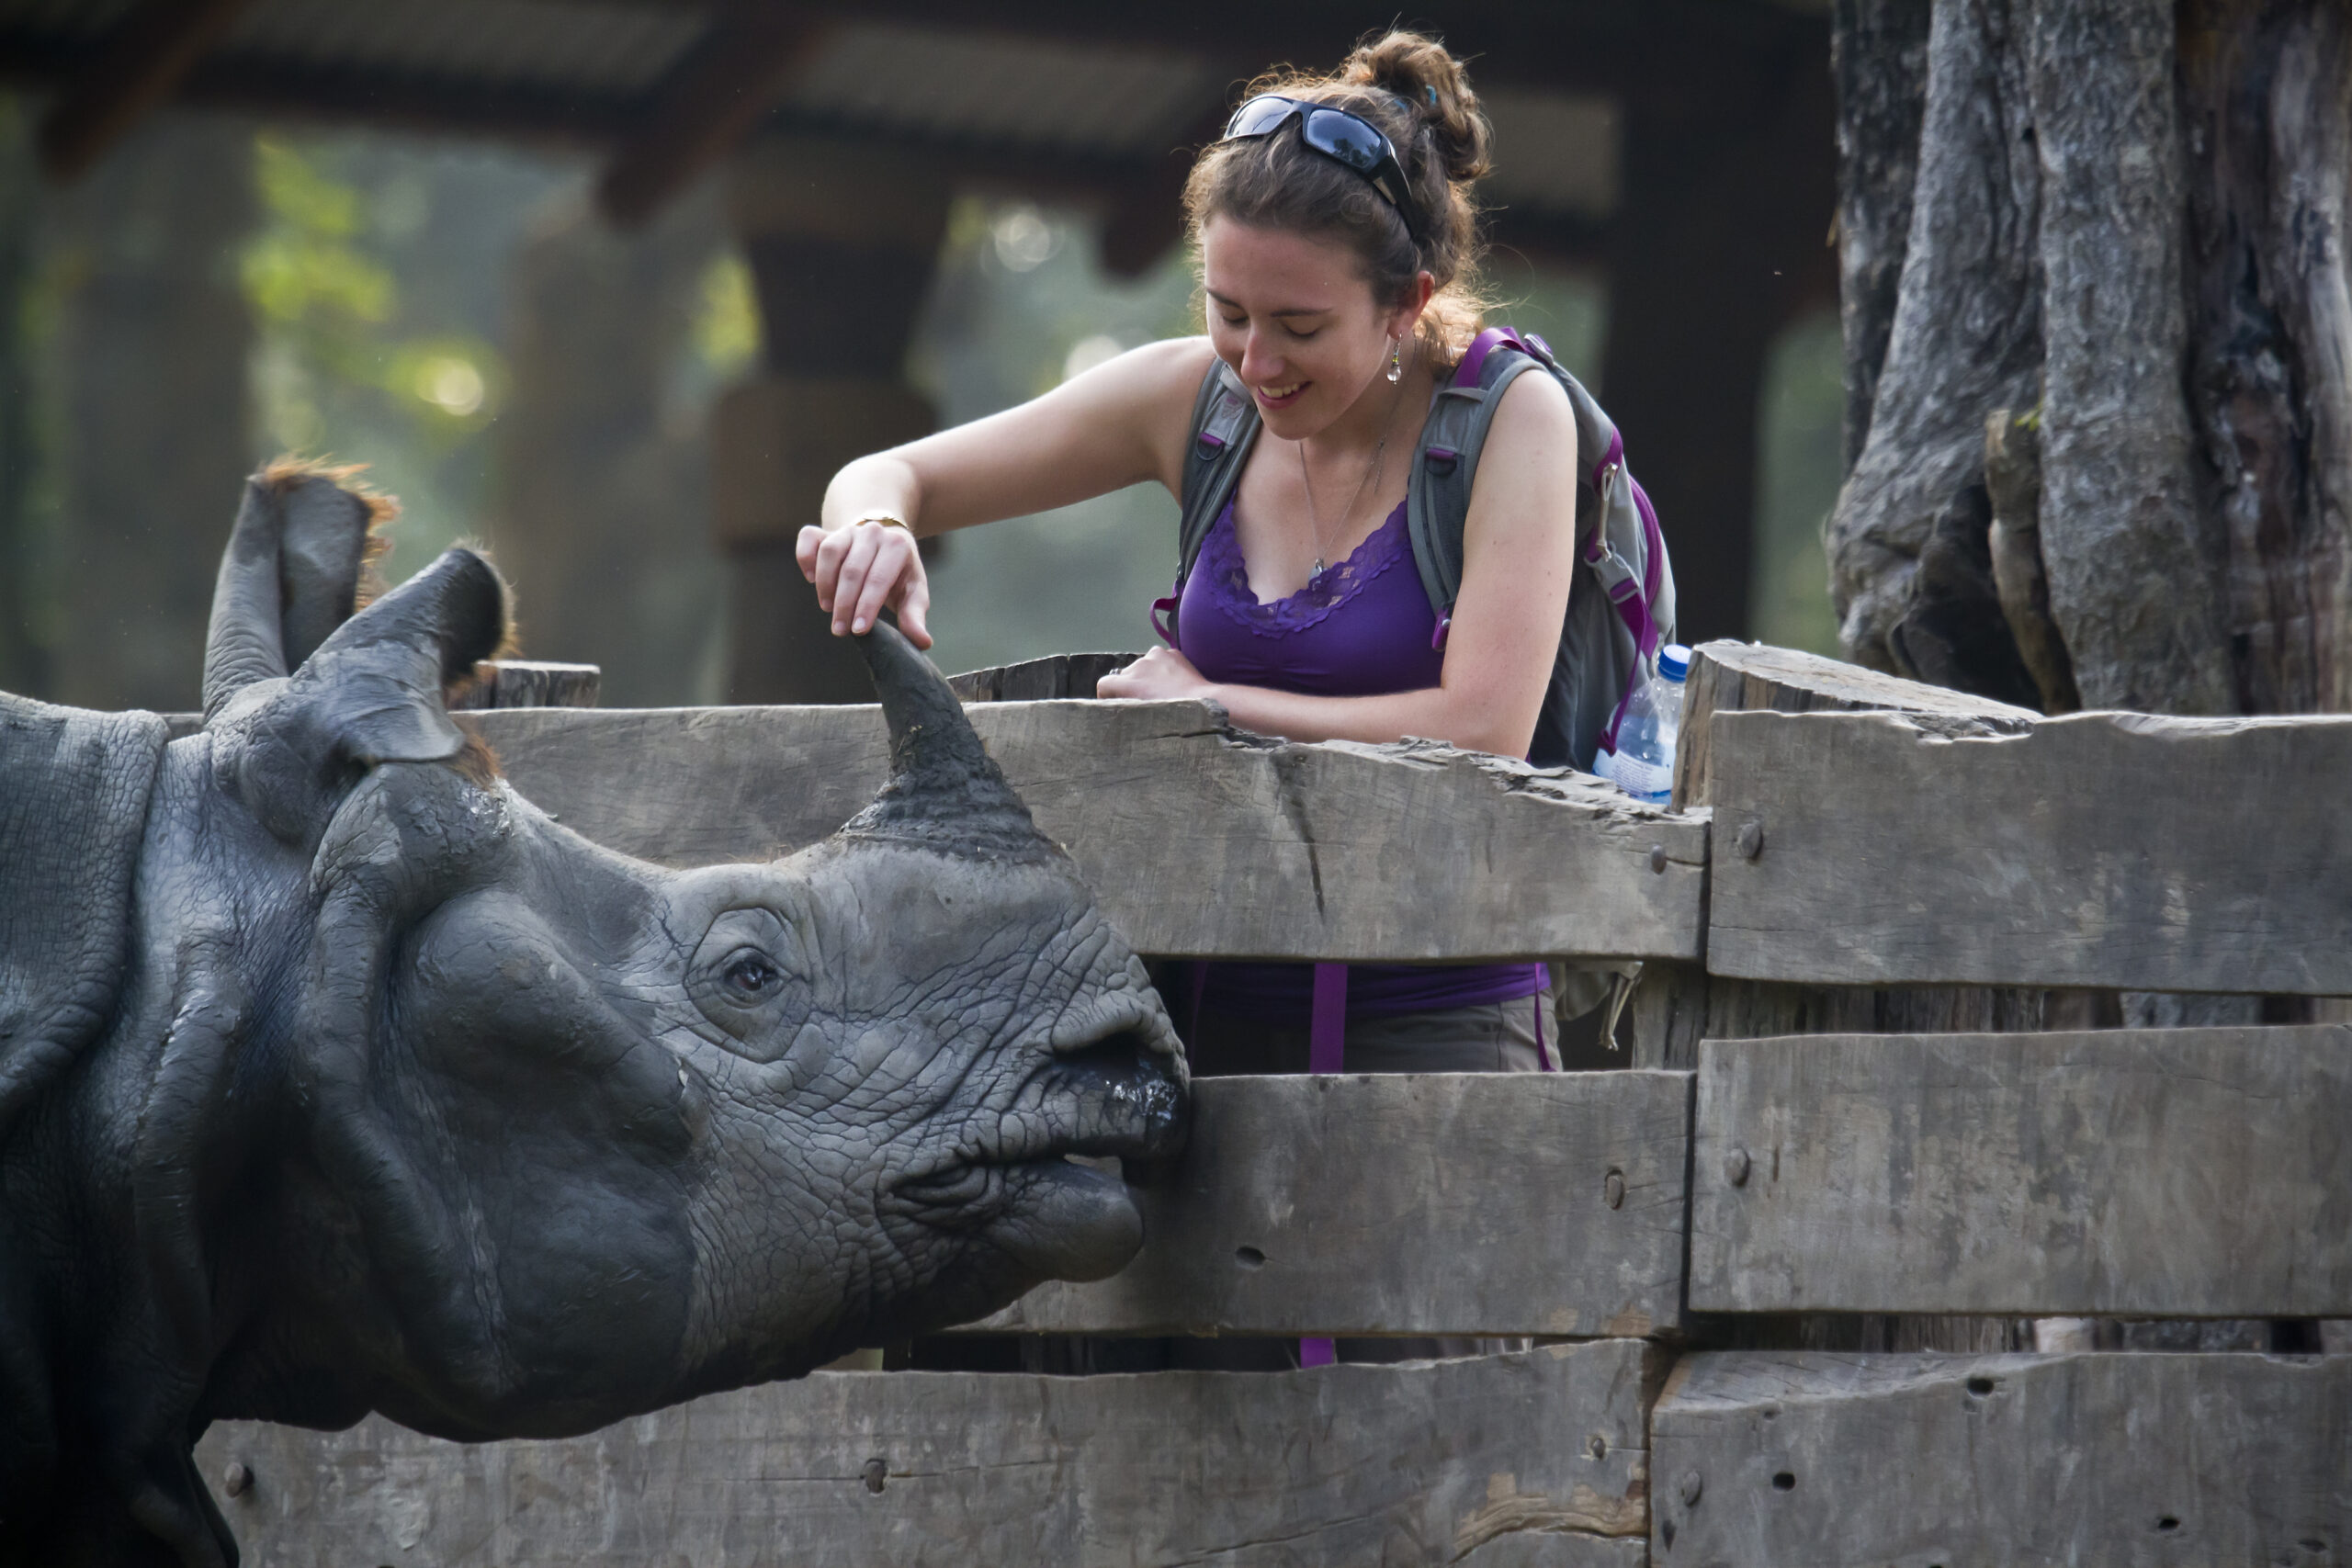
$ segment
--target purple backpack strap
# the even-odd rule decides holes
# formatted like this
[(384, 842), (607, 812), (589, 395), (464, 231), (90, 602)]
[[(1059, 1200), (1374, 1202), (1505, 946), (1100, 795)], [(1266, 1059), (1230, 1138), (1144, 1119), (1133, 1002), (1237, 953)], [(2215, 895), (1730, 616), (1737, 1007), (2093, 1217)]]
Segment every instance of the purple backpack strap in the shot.
[[(1608, 547), (1604, 526), (1597, 527), (1582, 551), (1584, 561), (1594, 570), (1644, 657), (1653, 656), (1663, 637), (1649, 608), (1660, 587), (1664, 551), (1662, 533), (1645, 492), (1628, 474), (1625, 479), (1644, 525), (1646, 568), (1639, 577)], [(1592, 472), (1591, 482), (1605, 499), (1615, 476), (1623, 473), (1623, 434), (1613, 434), (1608, 449)]]
[(1474, 388), (1477, 386), (1485, 360), (1496, 346), (1507, 345), (1523, 352), (1528, 352), (1517, 335), (1507, 328), (1489, 327), (1476, 335), (1464, 355), (1451, 384), (1457, 388)]

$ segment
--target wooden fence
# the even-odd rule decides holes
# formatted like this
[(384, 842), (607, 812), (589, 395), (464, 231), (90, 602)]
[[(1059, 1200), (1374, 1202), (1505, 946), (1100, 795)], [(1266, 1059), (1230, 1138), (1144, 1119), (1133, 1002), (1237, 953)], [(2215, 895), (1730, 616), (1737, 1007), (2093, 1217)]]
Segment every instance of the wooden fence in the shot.
[[(252, 1562), (665, 1568), (880, 1564), (1590, 1565), (2339, 1562), (2352, 1560), (2352, 1355), (1838, 1352), (1804, 1348), (1854, 1314), (1907, 1314), (1913, 1339), (2030, 1318), (2352, 1319), (2352, 1032), (2328, 1021), (2352, 987), (2352, 718), (2189, 721), (2100, 713), (2051, 720), (1780, 650), (1711, 644), (1694, 666), (1677, 809), (1639, 807), (1593, 783), (1430, 746), (1285, 745), (1232, 734), (1198, 705), (1005, 702), (973, 708), (982, 737), (1139, 948), (1162, 954), (1410, 961), (1549, 955), (1642, 962), (1627, 1070), (1551, 1075), (1221, 1079), (1200, 1084), (1192, 1148), (1145, 1200), (1146, 1250), (1116, 1279), (1041, 1289), (981, 1327), (1034, 1334), (1536, 1336), (1535, 1348), (1462, 1359), (1258, 1374), (837, 1373), (703, 1400), (568, 1441), (449, 1446), (371, 1420), (342, 1435), (224, 1424), (198, 1448), (209, 1474), (243, 1466), (227, 1510)], [(881, 726), (873, 708), (613, 712), (542, 707), (480, 716), (517, 787), (588, 837), (671, 864), (775, 854), (830, 832), (880, 781)], [(2049, 1028), (2122, 1016), (2124, 991), (2260, 994), (2230, 1028)], [(976, 692), (1061, 688), (1034, 671)]]

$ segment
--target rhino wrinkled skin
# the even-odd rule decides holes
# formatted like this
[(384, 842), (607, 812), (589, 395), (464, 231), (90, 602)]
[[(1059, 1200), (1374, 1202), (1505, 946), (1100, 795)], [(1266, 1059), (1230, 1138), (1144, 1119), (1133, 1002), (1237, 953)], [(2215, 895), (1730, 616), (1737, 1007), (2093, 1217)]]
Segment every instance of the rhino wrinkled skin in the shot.
[(1123, 1184), (1066, 1155), (1166, 1156), (1182, 1139), (1186, 1079), (1179, 1046), (1141, 965), (994, 769), (937, 673), (887, 626), (864, 640), (892, 734), (892, 782), (831, 840), (775, 863), (670, 872), (592, 847), (517, 796), (446, 711), (443, 694), (505, 635), (503, 589), (481, 558), (458, 549), (354, 615), (367, 510), (324, 477), (256, 479), (223, 562), (208, 651), (204, 731), (167, 745), (153, 715), (93, 715), (0, 699), (0, 1563), (232, 1563), (236, 1547), (188, 1453), (210, 1420), (249, 1417), (336, 1428), (372, 1412), (449, 1438), (569, 1435), (706, 1392), (799, 1374), (845, 1350), (983, 1315), (1046, 1278), (1101, 1278), (1133, 1256), (1141, 1224)]

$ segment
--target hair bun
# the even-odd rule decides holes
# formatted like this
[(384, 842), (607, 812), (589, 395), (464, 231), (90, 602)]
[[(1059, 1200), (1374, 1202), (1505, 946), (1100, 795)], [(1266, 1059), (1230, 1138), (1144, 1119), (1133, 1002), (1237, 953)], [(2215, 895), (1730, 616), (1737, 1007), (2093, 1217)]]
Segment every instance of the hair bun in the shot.
[(1376, 87), (1404, 100), (1418, 126), (1430, 131), (1449, 181), (1472, 182), (1490, 172), (1491, 133), (1462, 63), (1438, 40), (1419, 32), (1393, 30), (1375, 39), (1358, 46), (1340, 69), (1339, 80)]

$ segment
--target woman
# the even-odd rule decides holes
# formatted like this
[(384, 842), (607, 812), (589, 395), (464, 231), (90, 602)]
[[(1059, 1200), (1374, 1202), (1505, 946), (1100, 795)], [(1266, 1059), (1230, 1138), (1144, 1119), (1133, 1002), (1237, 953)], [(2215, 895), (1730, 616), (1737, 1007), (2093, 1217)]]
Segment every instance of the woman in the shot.
[[(1148, 479), (1179, 494), (1196, 397), (1221, 360), (1250, 391), (1263, 429), (1182, 590), (1177, 647), (1157, 649), (1099, 683), (1102, 697), (1204, 699), (1221, 705), (1238, 727), (1301, 740), (1394, 741), (1410, 734), (1516, 757), (1528, 752), (1558, 642), (1574, 565), (1575, 425), (1566, 394), (1550, 376), (1521, 375), (1503, 394), (1478, 465), (1464, 531), (1464, 571), (1449, 634), (1442, 639), (1407, 544), (1404, 502), (1416, 440), (1437, 389), (1480, 328), (1473, 186), (1488, 167), (1488, 132), (1459, 62), (1430, 38), (1395, 31), (1353, 53), (1335, 75), (1263, 78), (1193, 171), (1184, 195), (1205, 299), (1207, 336), (1138, 347), (1025, 405), (847, 465), (831, 483), (820, 526), (802, 530), (797, 556), (838, 635), (862, 633), (887, 605), (918, 646), (927, 647), (928, 589), (915, 537), (1067, 504)], [(1351, 1071), (1530, 1070), (1543, 1064), (1544, 966), (1322, 966), (1319, 1016), (1314, 965), (1197, 965), (1190, 1043), (1196, 1073), (1295, 1071), (1332, 1064), (1335, 970), (1345, 988), (1345, 1066)]]

